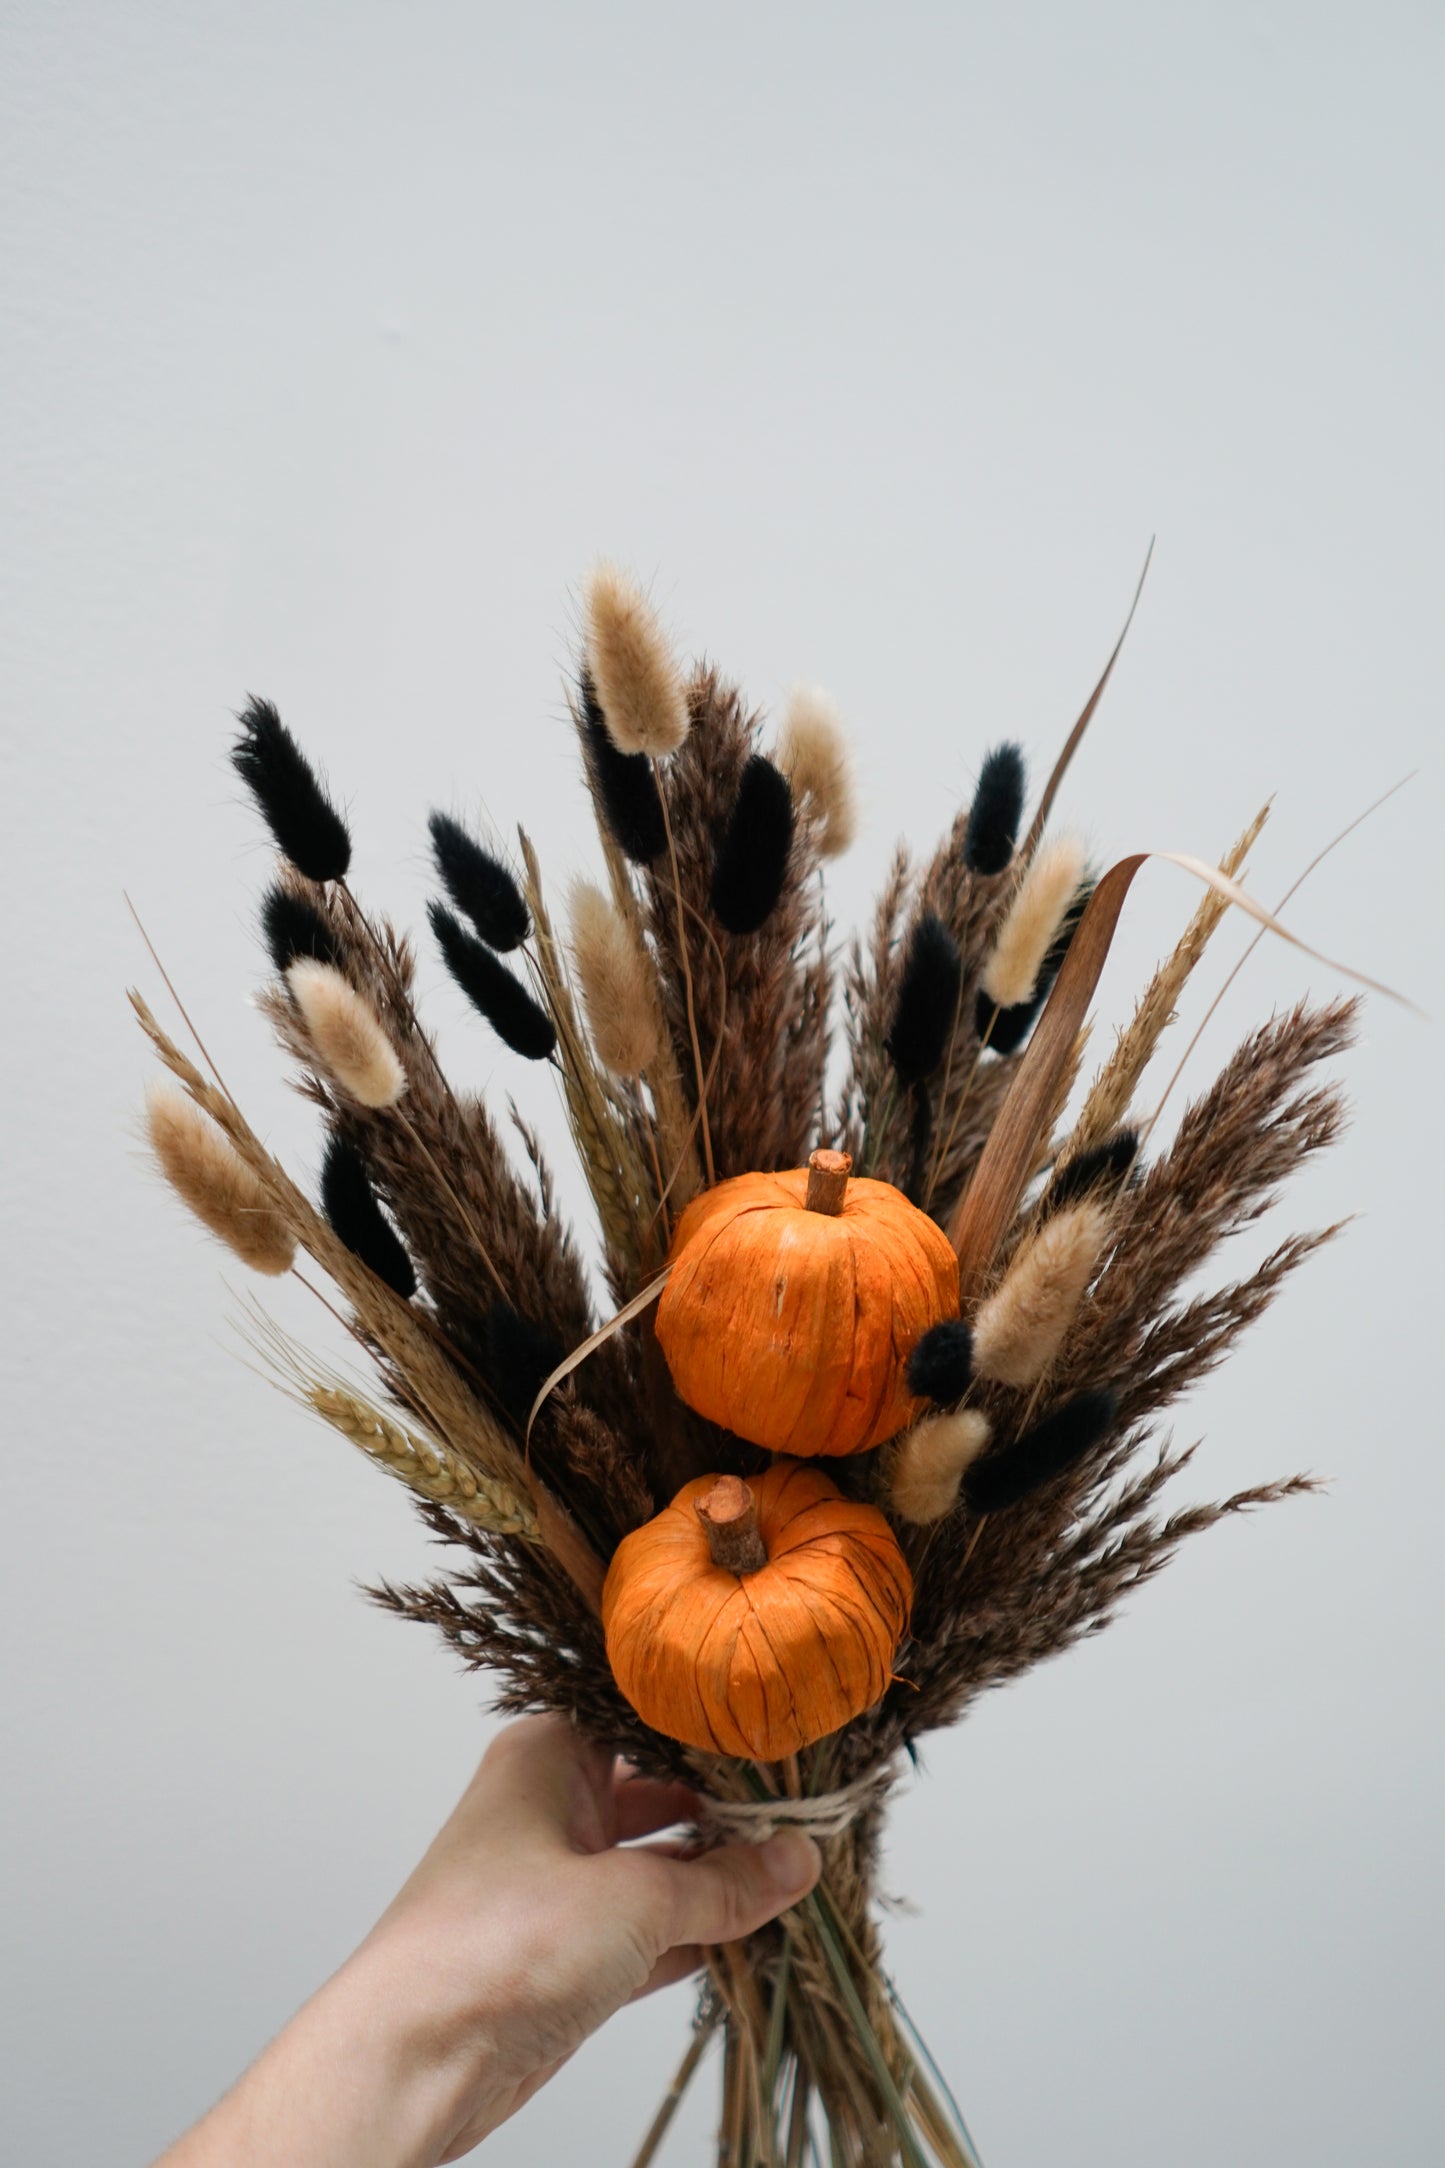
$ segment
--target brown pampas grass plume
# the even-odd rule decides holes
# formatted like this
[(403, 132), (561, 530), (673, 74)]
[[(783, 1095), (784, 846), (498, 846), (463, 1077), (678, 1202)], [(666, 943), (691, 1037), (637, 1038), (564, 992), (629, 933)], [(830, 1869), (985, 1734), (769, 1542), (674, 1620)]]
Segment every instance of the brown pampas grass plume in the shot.
[(896, 1517), (920, 1525), (929, 1525), (945, 1517), (956, 1505), (963, 1474), (988, 1446), (992, 1432), (988, 1418), (980, 1410), (964, 1409), (927, 1416), (906, 1433), (894, 1450), (890, 1470), (889, 1504)]
[(1042, 968), (1068, 910), (1084, 879), (1087, 855), (1080, 840), (1065, 835), (1045, 845), (1033, 856), (1010, 906), (982, 976), (981, 987), (988, 1000), (1003, 1010), (1031, 1001)]
[(364, 1107), (377, 1110), (392, 1106), (402, 1094), (406, 1080), (401, 1061), (371, 1006), (333, 966), (310, 959), (297, 959), (285, 974), (313, 1047), (323, 1066), (348, 1096)]
[(835, 703), (822, 687), (798, 687), (790, 694), (781, 724), (776, 751), (777, 765), (788, 778), (797, 803), (814, 818), (816, 848), (823, 858), (840, 855), (851, 846), (857, 831), (857, 811), (851, 757)]
[(662, 1019), (652, 968), (635, 930), (595, 884), (578, 880), (570, 893), (571, 952), (594, 1048), (603, 1066), (621, 1077), (636, 1077), (655, 1066), (661, 1045)]
[(146, 1129), (151, 1152), (168, 1181), (198, 1219), (251, 1269), (274, 1277), (289, 1272), (294, 1261), (296, 1242), (271, 1203), (262, 1184), (210, 1120), (182, 1092), (155, 1079), (146, 1088)]
[(654, 611), (636, 582), (613, 565), (602, 563), (591, 573), (586, 590), (586, 659), (610, 738), (622, 753), (660, 757), (677, 749), (687, 735), (689, 717), (682, 676)]
[(1053, 1362), (1075, 1315), (1106, 1241), (1111, 1220), (1108, 1205), (1090, 1198), (1054, 1214), (1018, 1253), (998, 1290), (982, 1305), (972, 1327), (976, 1373), (1007, 1385), (1022, 1387), (1033, 1384)]

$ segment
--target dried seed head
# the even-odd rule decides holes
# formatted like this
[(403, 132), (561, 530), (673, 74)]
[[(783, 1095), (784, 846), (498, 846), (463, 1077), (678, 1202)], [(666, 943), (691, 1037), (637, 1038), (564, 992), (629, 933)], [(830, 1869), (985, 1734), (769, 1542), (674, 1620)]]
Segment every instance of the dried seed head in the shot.
[(655, 1065), (661, 1041), (661, 1019), (652, 967), (636, 933), (612, 902), (591, 882), (578, 881), (570, 895), (571, 950), (594, 1048), (603, 1066), (621, 1076), (636, 1077)]
[(163, 1174), (190, 1210), (250, 1268), (277, 1277), (292, 1268), (296, 1242), (251, 1168), (242, 1160), (216, 1125), (180, 1090), (154, 1078), (146, 1090), (146, 1129), (152, 1153)]
[(609, 733), (591, 675), (585, 668), (580, 675), (575, 713), (591, 792), (602, 824), (624, 855), (638, 865), (650, 865), (666, 848), (666, 824), (652, 764), (646, 755), (621, 753)]
[(311, 765), (271, 702), (253, 696), (238, 718), (241, 733), (231, 749), (232, 764), (247, 785), (279, 849), (307, 877), (318, 882), (344, 878), (350, 863), (351, 841), (347, 825), (330, 800)]
[(963, 1474), (986, 1449), (991, 1435), (988, 1418), (980, 1411), (971, 1409), (927, 1416), (905, 1434), (894, 1449), (891, 1462), (889, 1504), (896, 1517), (926, 1526), (945, 1517), (956, 1506)]
[(997, 1291), (980, 1308), (973, 1326), (974, 1363), (980, 1375), (1021, 1388), (1035, 1382), (1054, 1360), (1101, 1254), (1111, 1221), (1108, 1203), (1092, 1196), (1053, 1215), (1022, 1247)]
[(263, 896), (261, 908), (262, 931), (275, 971), (283, 976), (293, 961), (303, 956), (334, 965), (339, 959), (339, 944), (325, 918), (310, 902), (280, 884), (273, 884)]
[(416, 1276), (411, 1259), (391, 1223), (382, 1212), (361, 1155), (338, 1135), (329, 1140), (321, 1181), (322, 1206), (332, 1228), (344, 1245), (403, 1300), (410, 1300), (416, 1289)]
[(530, 915), (515, 878), (501, 861), (475, 841), (458, 821), (434, 811), (428, 819), (434, 862), (453, 904), (470, 920), (478, 936), (496, 951), (510, 951), (525, 940), (530, 930)]
[(834, 701), (822, 687), (797, 687), (789, 696), (778, 738), (775, 761), (792, 786), (794, 797), (814, 821), (816, 848), (824, 858), (838, 855), (849, 849), (857, 830), (857, 814), (851, 757)]
[(637, 583), (617, 568), (603, 562), (591, 574), (586, 589), (587, 661), (611, 740), (622, 753), (657, 758), (678, 748), (687, 734), (689, 718), (682, 676), (656, 616)]
[(983, 763), (966, 827), (964, 854), (967, 869), (987, 876), (1002, 872), (1013, 856), (1023, 806), (1026, 774), (1022, 751), (1015, 743), (1004, 743), (989, 753)]
[(956, 1019), (962, 979), (962, 962), (957, 944), (938, 915), (926, 911), (916, 922), (911, 933), (895, 1011), (885, 1046), (898, 1076), (905, 1085), (923, 1081), (939, 1066)]
[(286, 978), (320, 1063), (351, 1098), (367, 1108), (382, 1109), (393, 1105), (405, 1089), (405, 1074), (400, 1058), (371, 1006), (334, 967), (303, 957), (289, 967)]
[(963, 1488), (967, 1503), (978, 1512), (993, 1513), (1021, 1501), (1045, 1482), (1069, 1469), (1104, 1440), (1113, 1426), (1117, 1409), (1117, 1396), (1108, 1390), (1082, 1393), (1056, 1407), (1028, 1432), (1003, 1450), (984, 1456), (966, 1469)]
[(1082, 843), (1074, 837), (1061, 837), (1043, 846), (1033, 857), (1013, 899), (983, 973), (981, 989), (989, 1001), (1004, 1010), (1032, 1001), (1044, 964), (1085, 875), (1086, 855)]
[(910, 1391), (943, 1407), (954, 1407), (964, 1396), (973, 1375), (972, 1332), (962, 1317), (942, 1321), (924, 1334), (909, 1357), (906, 1374)]
[(529, 1060), (547, 1060), (555, 1049), (556, 1033), (552, 1020), (519, 980), (484, 943), (466, 931), (452, 913), (434, 900), (428, 906), (428, 917), (450, 974), (471, 1003), (511, 1049)]
[(754, 754), (744, 764), (738, 790), (718, 847), (709, 896), (713, 913), (728, 933), (741, 936), (758, 931), (777, 906), (785, 883), (794, 830), (794, 805), (788, 779), (765, 756)]

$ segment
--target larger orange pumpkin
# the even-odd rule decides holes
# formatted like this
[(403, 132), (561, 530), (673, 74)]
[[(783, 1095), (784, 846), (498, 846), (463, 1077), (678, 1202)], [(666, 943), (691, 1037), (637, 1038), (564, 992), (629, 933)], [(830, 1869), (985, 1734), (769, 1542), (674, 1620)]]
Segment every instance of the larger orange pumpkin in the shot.
[[(827, 1735), (874, 1704), (886, 1689), (913, 1595), (910, 1572), (887, 1522), (877, 1509), (846, 1499), (819, 1469), (782, 1460), (745, 1486), (730, 1478), (703, 1477), (687, 1484), (663, 1513), (621, 1541), (602, 1590), (602, 1615), (609, 1661), (622, 1692), (650, 1727), (695, 1748), (763, 1760), (778, 1760)], [(730, 1553), (738, 1564), (718, 1564), (713, 1550)]]
[(817, 1151), (807, 1170), (740, 1175), (695, 1198), (680, 1219), (671, 1252), (672, 1274), (657, 1307), (656, 1333), (681, 1399), (707, 1418), (768, 1450), (806, 1456), (852, 1454), (881, 1444), (915, 1419), (926, 1404), (908, 1392), (904, 1372), (912, 1348), (929, 1328), (958, 1313), (958, 1259), (941, 1229), (889, 1184), (867, 1178), (849, 1179), (847, 1155)]

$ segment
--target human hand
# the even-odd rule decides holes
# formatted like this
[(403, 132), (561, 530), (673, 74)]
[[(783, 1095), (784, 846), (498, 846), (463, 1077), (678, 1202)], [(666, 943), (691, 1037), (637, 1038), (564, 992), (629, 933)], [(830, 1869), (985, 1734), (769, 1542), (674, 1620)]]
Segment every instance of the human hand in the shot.
[(694, 1794), (628, 1774), (557, 1718), (531, 1718), (511, 1725), (494, 1740), (456, 1809), (401, 1892), (352, 1958), (290, 2024), (221, 2104), (165, 2156), (158, 2168), (229, 2168), (229, 2164), (282, 2158), (295, 2168), (421, 2168), (459, 2158), (522, 2105), (603, 2021), (626, 2002), (697, 1970), (705, 1947), (745, 1937), (803, 1896), (816, 1880), (820, 1860), (812, 1840), (793, 1830), (757, 1846), (731, 1845), (688, 1859), (666, 1844), (621, 1848), (692, 1816)]

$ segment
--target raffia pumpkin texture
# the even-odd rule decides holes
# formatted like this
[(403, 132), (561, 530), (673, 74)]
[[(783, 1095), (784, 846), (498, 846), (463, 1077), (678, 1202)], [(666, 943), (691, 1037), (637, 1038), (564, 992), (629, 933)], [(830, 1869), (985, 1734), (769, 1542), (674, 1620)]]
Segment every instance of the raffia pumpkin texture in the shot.
[[(747, 1484), (705, 1476), (687, 1484), (660, 1515), (621, 1541), (606, 1578), (601, 1607), (608, 1655), (618, 1686), (648, 1726), (695, 1748), (761, 1760), (778, 1760), (829, 1734), (881, 1699), (913, 1599), (910, 1572), (886, 1519), (871, 1506), (846, 1499), (821, 1469), (781, 1460)], [(717, 1562), (717, 1553), (739, 1557), (744, 1568)], [(749, 1535), (756, 1564), (747, 1567)]]
[(887, 1182), (850, 1177), (848, 1155), (819, 1151), (806, 1169), (744, 1175), (720, 1183), (694, 1200), (680, 1218), (671, 1251), (671, 1275), (658, 1306), (655, 1330), (679, 1396), (696, 1411), (737, 1435), (772, 1451), (802, 1456), (851, 1454), (878, 1446), (913, 1421), (926, 1405), (906, 1388), (905, 1363), (924, 1331), (959, 1312), (958, 1259), (942, 1230)]

